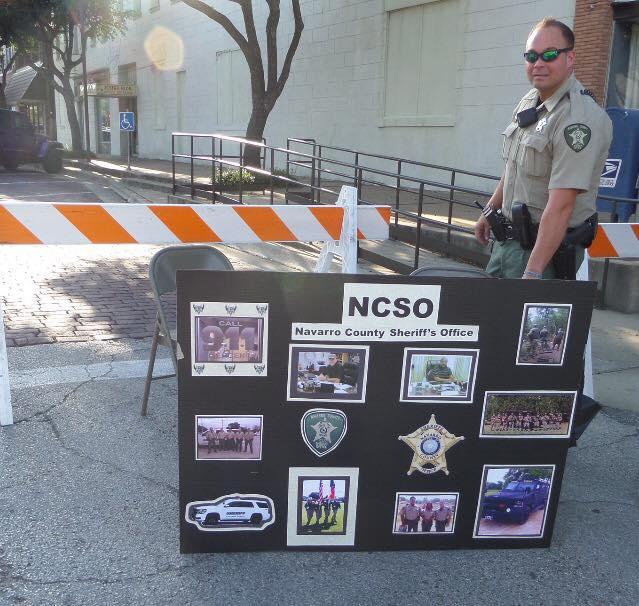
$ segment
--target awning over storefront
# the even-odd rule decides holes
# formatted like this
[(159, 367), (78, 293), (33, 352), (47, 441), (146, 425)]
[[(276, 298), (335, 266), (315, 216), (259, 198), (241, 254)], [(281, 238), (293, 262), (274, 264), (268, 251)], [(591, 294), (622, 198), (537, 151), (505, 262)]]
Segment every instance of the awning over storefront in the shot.
[[(15, 106), (24, 98), (31, 98), (27, 93), (37, 76), (37, 73), (30, 65), (17, 70), (8, 76), (5, 92), (6, 102), (9, 107)], [(39, 97), (39, 95), (32, 95), (35, 97)]]

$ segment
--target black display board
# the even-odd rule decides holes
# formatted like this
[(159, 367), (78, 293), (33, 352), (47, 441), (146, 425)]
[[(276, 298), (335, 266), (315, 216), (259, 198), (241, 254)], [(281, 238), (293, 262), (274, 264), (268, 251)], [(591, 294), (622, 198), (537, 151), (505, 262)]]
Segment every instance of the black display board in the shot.
[(358, 550), (549, 546), (554, 524), (595, 291), (594, 283), (293, 273), (178, 271), (178, 340), (184, 356), (179, 362), (180, 538), (182, 552), (278, 550)]

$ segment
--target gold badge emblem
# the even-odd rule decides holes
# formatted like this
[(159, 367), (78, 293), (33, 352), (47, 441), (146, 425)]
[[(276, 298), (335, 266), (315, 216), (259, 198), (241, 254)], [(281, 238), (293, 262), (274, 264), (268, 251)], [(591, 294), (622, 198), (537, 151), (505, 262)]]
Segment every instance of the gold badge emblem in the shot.
[(398, 436), (398, 439), (406, 443), (414, 452), (413, 458), (407, 475), (411, 475), (416, 470), (424, 474), (431, 474), (441, 470), (448, 476), (445, 452), (458, 442), (464, 440), (464, 436), (456, 436), (447, 431), (443, 426), (437, 424), (435, 416), (433, 413), (428, 423), (406, 436)]

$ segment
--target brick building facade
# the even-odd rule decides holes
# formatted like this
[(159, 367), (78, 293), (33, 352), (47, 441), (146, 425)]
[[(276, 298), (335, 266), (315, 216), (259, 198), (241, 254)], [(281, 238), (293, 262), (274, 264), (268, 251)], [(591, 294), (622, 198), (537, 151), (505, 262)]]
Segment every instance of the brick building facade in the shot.
[(613, 25), (613, 10), (610, 1), (594, 0), (575, 0), (575, 16), (573, 30), (575, 34), (575, 47), (577, 59), (575, 70), (576, 76), (583, 85), (591, 90), (600, 104), (605, 104), (605, 94), (607, 83)]

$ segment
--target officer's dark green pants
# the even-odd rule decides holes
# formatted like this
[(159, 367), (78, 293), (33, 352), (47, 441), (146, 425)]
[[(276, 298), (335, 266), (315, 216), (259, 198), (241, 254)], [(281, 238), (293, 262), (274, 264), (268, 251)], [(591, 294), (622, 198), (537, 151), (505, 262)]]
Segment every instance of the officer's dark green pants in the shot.
[[(532, 251), (522, 249), (519, 242), (515, 240), (509, 240), (502, 242), (494, 242), (490, 259), (486, 268), (487, 273), (499, 278), (508, 278), (517, 279), (521, 278), (526, 267)], [(553, 279), (555, 275), (554, 269), (552, 263), (549, 263), (543, 273), (543, 279)], [(583, 248), (577, 246), (576, 253), (577, 254), (576, 265), (578, 270), (584, 256)]]
[[(502, 242), (494, 242), (490, 259), (486, 269), (487, 272), (495, 277), (504, 278), (521, 279), (527, 264), (528, 260), (532, 251), (522, 249), (518, 240), (507, 240)], [(554, 278), (554, 269), (550, 263), (543, 273), (543, 278), (550, 279)]]

